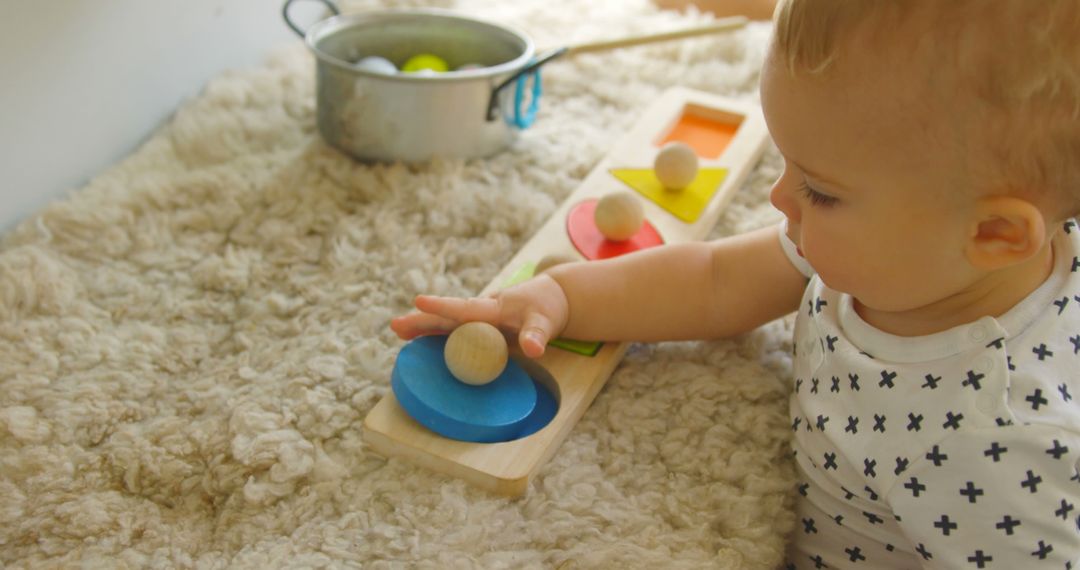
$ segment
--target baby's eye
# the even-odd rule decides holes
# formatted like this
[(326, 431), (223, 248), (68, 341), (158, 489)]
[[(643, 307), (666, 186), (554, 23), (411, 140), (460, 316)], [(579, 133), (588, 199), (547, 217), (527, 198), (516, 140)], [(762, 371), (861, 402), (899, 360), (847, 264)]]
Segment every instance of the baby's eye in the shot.
[(804, 181), (799, 188), (804, 194), (812, 205), (827, 207), (835, 205), (839, 200), (835, 197), (818, 192), (812, 188)]

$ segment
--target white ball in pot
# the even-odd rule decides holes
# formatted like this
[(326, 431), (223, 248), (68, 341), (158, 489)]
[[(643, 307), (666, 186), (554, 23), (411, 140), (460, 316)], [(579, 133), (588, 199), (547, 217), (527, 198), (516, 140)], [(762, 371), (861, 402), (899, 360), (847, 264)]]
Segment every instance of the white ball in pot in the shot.
[(385, 58), (378, 56), (368, 56), (361, 59), (354, 64), (355, 68), (371, 72), (389, 75), (393, 75), (397, 73), (398, 69), (392, 62)]

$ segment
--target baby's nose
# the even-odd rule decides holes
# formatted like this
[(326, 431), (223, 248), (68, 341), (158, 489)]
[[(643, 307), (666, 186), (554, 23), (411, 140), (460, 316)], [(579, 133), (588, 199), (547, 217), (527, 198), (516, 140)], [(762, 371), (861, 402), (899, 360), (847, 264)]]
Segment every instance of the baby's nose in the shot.
[(770, 202), (788, 218), (789, 226), (797, 227), (801, 217), (798, 201), (793, 195), (792, 189), (786, 187), (785, 180), (782, 176), (773, 186), (770, 192)]

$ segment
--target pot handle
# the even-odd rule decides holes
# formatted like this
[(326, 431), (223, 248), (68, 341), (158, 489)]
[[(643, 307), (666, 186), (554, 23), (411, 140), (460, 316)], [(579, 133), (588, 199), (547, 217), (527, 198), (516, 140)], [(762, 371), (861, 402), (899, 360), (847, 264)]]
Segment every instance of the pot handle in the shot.
[[(290, 18), (289, 13), (290, 6), (298, 0), (286, 0), (286, 1), (282, 9), (282, 15), (285, 22), (296, 34), (302, 38), (306, 37), (306, 31), (302, 29)], [(326, 6), (335, 16), (341, 14), (340, 10), (332, 0), (317, 0)]]
[[(486, 120), (490, 122), (496, 120), (498, 115), (499, 99), (499, 93), (510, 85), (518, 81), (528, 74), (536, 72), (541, 66), (567, 53), (568, 48), (562, 47), (551, 51), (534, 60), (516, 72), (493, 89), (489, 101)], [(519, 117), (516, 122), (520, 128), (526, 128), (531, 121), (523, 123)], [(516, 105), (520, 105), (521, 96), (519, 87), (518, 101)], [(529, 115), (535, 114), (535, 108), (529, 109)], [(515, 114), (520, 114), (520, 109), (515, 109)], [(537, 103), (534, 96), (533, 105)], [(539, 78), (534, 79), (537, 83)]]

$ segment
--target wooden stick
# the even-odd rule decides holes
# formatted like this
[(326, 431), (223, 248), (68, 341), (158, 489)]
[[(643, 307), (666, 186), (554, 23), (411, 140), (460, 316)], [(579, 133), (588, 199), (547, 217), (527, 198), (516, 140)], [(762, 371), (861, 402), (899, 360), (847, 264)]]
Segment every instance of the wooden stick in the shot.
[(567, 55), (573, 55), (601, 51), (698, 36), (727, 31), (743, 27), (748, 22), (748, 18), (741, 16), (735, 16), (718, 20), (712, 24), (691, 28), (654, 34), (627, 37), (618, 39), (583, 43), (567, 46)]

